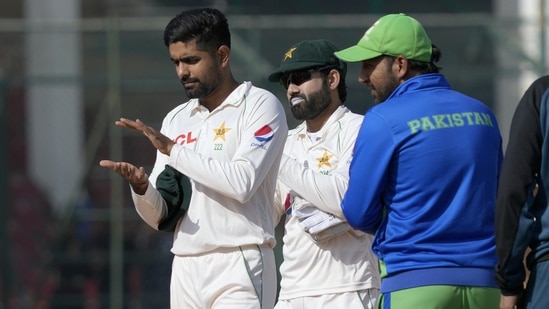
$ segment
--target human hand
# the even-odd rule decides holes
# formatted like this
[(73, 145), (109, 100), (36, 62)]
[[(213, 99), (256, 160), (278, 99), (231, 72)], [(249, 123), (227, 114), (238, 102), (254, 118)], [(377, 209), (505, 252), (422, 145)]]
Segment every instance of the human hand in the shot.
[(504, 296), (506, 295), (501, 295), (500, 298), (500, 304), (499, 308), (502, 309), (515, 309), (517, 304), (518, 298), (518, 296), (516, 295)]
[(351, 229), (350, 225), (344, 220), (337, 217), (330, 213), (325, 212), (311, 205), (295, 209), (291, 214), (298, 219), (300, 227), (311, 236), (314, 240), (318, 242), (330, 239), (348, 231)]
[(132, 187), (133, 191), (137, 194), (141, 195), (145, 194), (149, 183), (148, 176), (145, 172), (144, 167), (137, 167), (129, 163), (125, 162), (116, 162), (109, 160), (100, 160), (99, 165), (106, 168), (110, 168), (120, 175), (129, 182)]
[(162, 153), (169, 156), (174, 142), (166, 136), (161, 133), (153, 128), (147, 125), (138, 119), (134, 121), (125, 118), (121, 118), (114, 124), (120, 127), (131, 129), (141, 133), (147, 137), (156, 149), (157, 149)]

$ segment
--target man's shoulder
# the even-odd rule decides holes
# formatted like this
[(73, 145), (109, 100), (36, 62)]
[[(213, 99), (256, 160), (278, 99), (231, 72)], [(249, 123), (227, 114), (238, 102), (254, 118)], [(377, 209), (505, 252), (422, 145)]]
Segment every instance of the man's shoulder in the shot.
[(525, 92), (525, 95), (528, 96), (536, 97), (540, 97), (546, 94), (549, 90), (549, 75), (545, 75), (540, 77), (533, 81)]
[(345, 107), (344, 107), (340, 116), (338, 120), (339, 124), (345, 126), (353, 126), (359, 125), (362, 123), (364, 116), (365, 115), (356, 113)]
[(306, 132), (306, 127), (305, 122), (303, 122), (299, 124), (294, 128), (289, 130), (288, 133), (288, 137), (296, 136), (300, 134), (305, 134)]
[(191, 111), (193, 107), (197, 104), (195, 99), (192, 99), (188, 101), (178, 105), (171, 110), (167, 113), (164, 119), (169, 122), (173, 121), (175, 118), (180, 117), (184, 115), (190, 116)]
[(549, 88), (549, 75), (544, 75), (540, 77), (539, 77), (531, 83), (533, 84), (531, 85), (540, 85), (546, 88)]
[(266, 89), (250, 85), (245, 94), (242, 94), (246, 97), (242, 101), (250, 112), (260, 110), (266, 113), (274, 113), (283, 116), (284, 121), (286, 121), (284, 110), (283, 106), (278, 97), (268, 90)]
[(264, 88), (253, 85), (251, 82), (244, 82), (250, 84), (250, 87), (248, 88), (247, 95), (249, 97), (260, 97), (265, 96), (270, 97), (278, 101), (279, 101), (275, 94), (270, 91)]
[(347, 121), (351, 122), (358, 121), (362, 121), (364, 117), (364, 115), (362, 114), (360, 114), (350, 111), (346, 113), (345, 112), (344, 119)]

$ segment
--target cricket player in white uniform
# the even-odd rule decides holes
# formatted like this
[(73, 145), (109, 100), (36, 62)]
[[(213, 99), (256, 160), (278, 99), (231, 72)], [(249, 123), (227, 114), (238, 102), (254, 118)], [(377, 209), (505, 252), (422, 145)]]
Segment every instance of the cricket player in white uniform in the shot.
[(214, 9), (193, 9), (181, 13), (171, 20), (165, 30), (164, 39), (178, 76), (190, 100), (176, 107), (164, 118), (160, 132), (137, 120), (122, 119), (115, 124), (143, 133), (158, 150), (156, 161), (149, 177), (143, 169), (126, 162), (101, 161), (99, 165), (113, 169), (129, 181), (136, 210), (144, 221), (154, 229), (159, 229), (162, 223), (173, 219), (173, 208), (155, 187), (158, 177), (168, 165), (189, 178), (192, 186), (192, 192), (176, 192), (191, 197), (184, 216), (175, 217), (171, 287), (171, 308), (273, 308), (276, 297), (276, 267), (273, 250), (275, 243), (272, 212), (276, 181), (280, 161), (288, 130), (284, 110), (280, 102), (272, 93), (254, 86), (249, 82), (238, 83), (233, 77), (229, 66), (230, 50), (230, 35), (227, 20), (222, 13)]
[(280, 268), (281, 277), (280, 292), (275, 309), (330, 308), (375, 308), (380, 286), (378, 262), (371, 250), (373, 236), (353, 229), (345, 222), (340, 203), (348, 183), (348, 171), (355, 139), (363, 119), (362, 115), (353, 113), (343, 105), (347, 95), (345, 82), (346, 64), (337, 59), (333, 53), (339, 49), (327, 40), (306, 40), (293, 45), (284, 55), (280, 67), (268, 77), (270, 81), (280, 82), (286, 91), (294, 118), (305, 121), (289, 132), (281, 164), (275, 199), (275, 221), (279, 220), (286, 213), (285, 231), (283, 239), (283, 261)]

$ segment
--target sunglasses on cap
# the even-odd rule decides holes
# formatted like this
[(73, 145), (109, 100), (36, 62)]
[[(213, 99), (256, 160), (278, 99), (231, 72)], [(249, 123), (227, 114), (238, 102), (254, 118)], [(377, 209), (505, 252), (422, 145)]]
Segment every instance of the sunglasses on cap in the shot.
[(308, 81), (312, 78), (312, 73), (316, 72), (320, 72), (336, 68), (336, 65), (327, 65), (327, 66), (312, 68), (311, 69), (295, 71), (284, 73), (280, 79), (281, 85), (287, 90), (290, 84), (291, 83), (298, 86)]

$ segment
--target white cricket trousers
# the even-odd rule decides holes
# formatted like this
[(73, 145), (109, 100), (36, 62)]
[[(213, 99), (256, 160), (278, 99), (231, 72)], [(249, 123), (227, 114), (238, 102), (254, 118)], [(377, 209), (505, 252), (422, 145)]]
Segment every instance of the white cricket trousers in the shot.
[(274, 307), (277, 289), (277, 279), (275, 259), (273, 249), (252, 245), (240, 247), (218, 249), (204, 254), (193, 256), (174, 256), (172, 267), (170, 290), (170, 299), (171, 309), (265, 309), (270, 309)]
[(377, 302), (379, 295), (379, 289), (373, 288), (371, 289), (338, 293), (334, 293), (312, 296), (298, 297), (286, 300), (279, 300), (274, 309), (306, 309), (329, 308), (339, 308), (346, 309), (350, 308), (367, 309), (373, 309), (377, 308)]

